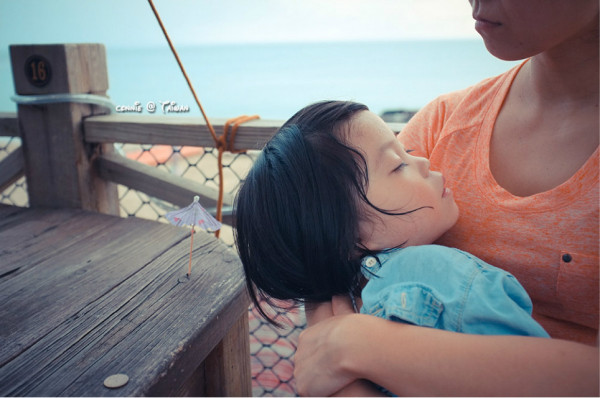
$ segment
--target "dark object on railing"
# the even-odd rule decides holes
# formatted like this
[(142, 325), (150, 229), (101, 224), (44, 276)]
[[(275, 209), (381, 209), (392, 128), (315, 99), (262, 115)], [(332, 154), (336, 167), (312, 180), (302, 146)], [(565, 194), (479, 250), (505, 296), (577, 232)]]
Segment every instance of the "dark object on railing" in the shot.
[(385, 111), (380, 115), (383, 120), (388, 123), (406, 123), (415, 115), (417, 111), (412, 111), (400, 109), (396, 110), (391, 110)]

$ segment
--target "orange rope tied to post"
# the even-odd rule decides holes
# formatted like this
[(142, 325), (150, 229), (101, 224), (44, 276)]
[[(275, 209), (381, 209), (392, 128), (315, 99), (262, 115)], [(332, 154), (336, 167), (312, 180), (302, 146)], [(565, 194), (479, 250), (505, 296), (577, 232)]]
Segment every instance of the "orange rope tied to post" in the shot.
[[(219, 190), (217, 208), (216, 219), (220, 221), (222, 220), (222, 212), (224, 189), (223, 181), (224, 181), (222, 160), (223, 154), (226, 151), (233, 153), (243, 152), (245, 150), (235, 150), (233, 147), (233, 142), (239, 126), (240, 125), (248, 121), (258, 119), (258, 115), (249, 116), (243, 115), (226, 121), (223, 134), (217, 140), (218, 158)], [(229, 132), (229, 128), (232, 123), (230, 139), (226, 139)], [(220, 230), (215, 232), (218, 238)]]
[[(247, 116), (240, 116), (227, 120), (224, 126), (224, 130), (222, 136), (217, 135), (202, 106), (176, 50), (171, 40), (154, 5), (152, 0), (148, 0), (150, 6), (172, 51), (196, 102), (200, 110), (213, 139), (218, 152), (218, 164), (219, 186), (217, 205), (216, 219), (220, 222), (222, 221), (222, 211), (224, 191), (223, 169), (222, 162), (223, 152), (228, 151), (235, 153), (244, 152), (244, 149), (236, 150), (233, 149), (233, 142), (239, 126), (248, 121), (258, 119), (259, 115)], [(217, 230), (214, 236), (219, 237), (220, 230)], [(229, 139), (227, 137), (231, 125), (231, 133)]]

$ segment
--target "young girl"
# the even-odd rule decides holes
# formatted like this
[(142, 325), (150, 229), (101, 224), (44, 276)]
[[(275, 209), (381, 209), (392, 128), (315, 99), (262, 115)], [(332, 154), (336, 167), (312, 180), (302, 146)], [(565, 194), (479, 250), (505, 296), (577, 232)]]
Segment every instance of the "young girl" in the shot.
[(305, 303), (329, 301), (335, 295), (347, 294), (363, 296), (361, 312), (396, 321), (471, 334), (517, 334), (549, 337), (542, 327), (531, 318), (532, 305), (527, 293), (513, 276), (463, 251), (430, 244), (458, 221), (458, 209), (441, 173), (429, 170), (429, 160), (411, 155), (399, 142), (390, 128), (364, 105), (351, 102), (327, 101), (308, 106), (289, 119), (267, 144), (253, 166), (238, 194), (236, 216), (236, 241), (245, 272), (250, 296), (263, 316), (269, 318), (259, 302), (264, 300), (274, 305), (274, 299)]

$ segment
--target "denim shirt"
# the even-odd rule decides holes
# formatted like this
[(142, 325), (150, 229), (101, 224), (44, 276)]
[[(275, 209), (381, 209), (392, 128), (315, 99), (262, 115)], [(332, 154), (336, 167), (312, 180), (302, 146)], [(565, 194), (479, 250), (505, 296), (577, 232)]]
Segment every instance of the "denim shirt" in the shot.
[(469, 334), (549, 336), (543, 328), (531, 317), (532, 303), (528, 295), (516, 278), (507, 272), (488, 264), (476, 257), (460, 250), (436, 245), (423, 245), (385, 251), (362, 259), (362, 273), (369, 280), (362, 292), (363, 305), (360, 312), (391, 320)]

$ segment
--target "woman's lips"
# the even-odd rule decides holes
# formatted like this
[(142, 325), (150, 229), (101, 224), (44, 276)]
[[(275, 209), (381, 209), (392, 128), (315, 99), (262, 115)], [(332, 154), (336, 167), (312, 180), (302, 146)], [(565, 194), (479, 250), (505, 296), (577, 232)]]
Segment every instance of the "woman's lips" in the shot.
[(502, 25), (501, 23), (488, 20), (484, 18), (475, 17), (475, 28), (478, 33), (482, 34), (482, 32), (485, 32), (500, 26)]
[(473, 14), (472, 17), (475, 21), (492, 24), (495, 25), (501, 25), (501, 22), (492, 20), (492, 19), (482, 16), (481, 12), (476, 14)]

